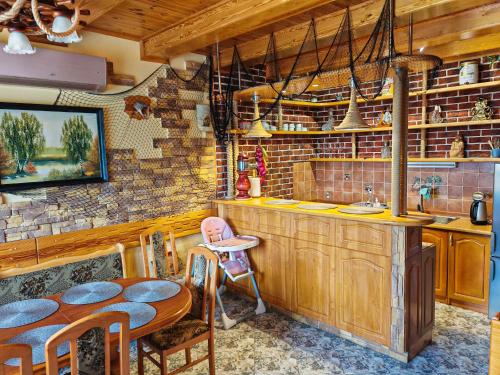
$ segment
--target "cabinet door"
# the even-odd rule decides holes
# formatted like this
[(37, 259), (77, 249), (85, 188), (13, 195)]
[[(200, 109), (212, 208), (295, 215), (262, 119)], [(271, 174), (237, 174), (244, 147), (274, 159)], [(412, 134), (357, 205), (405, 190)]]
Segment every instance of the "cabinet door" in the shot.
[(373, 254), (344, 249), (336, 249), (336, 306), (337, 326), (356, 335), (388, 346), (390, 342), (391, 295), (391, 258)]
[(448, 241), (449, 233), (441, 231), (423, 228), (422, 241), (434, 244), (436, 248), (435, 257), (435, 281), (436, 289), (435, 287), (436, 299), (446, 302), (447, 298), (448, 270)]
[(295, 240), (292, 255), (293, 272), (295, 276), (292, 303), (292, 311), (305, 316), (333, 325), (335, 324), (334, 309), (334, 286), (333, 282), (335, 278), (334, 248), (324, 245), (299, 240)]
[(283, 308), (287, 310), (291, 310), (291, 282), (289, 273), (290, 267), (290, 239), (284, 237), (262, 233), (251, 233), (260, 238), (260, 243), (258, 247), (248, 250), (248, 252), (255, 274), (260, 293), (264, 301)]
[(452, 233), (452, 244), (449, 255), (449, 286), (448, 295), (451, 301), (455, 301), (462, 302), (466, 304), (472, 304), (471, 308), (479, 311), (486, 312), (488, 304), (490, 252), (489, 237), (468, 234), (456, 233)]

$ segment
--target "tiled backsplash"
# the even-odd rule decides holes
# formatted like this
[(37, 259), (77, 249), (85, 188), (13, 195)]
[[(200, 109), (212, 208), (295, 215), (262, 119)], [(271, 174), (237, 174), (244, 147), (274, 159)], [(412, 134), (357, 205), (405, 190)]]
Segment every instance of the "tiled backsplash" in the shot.
[[(391, 163), (378, 162), (305, 162), (294, 164), (293, 172), (294, 176), (293, 196), (295, 199), (328, 201), (347, 203), (365, 201), (369, 198), (364, 188), (368, 185), (373, 186), (375, 196), (383, 203), (390, 201), (391, 191)], [(448, 212), (454, 214), (467, 215), (469, 211), (473, 192), (480, 191), (488, 194), (487, 203), (488, 212), (491, 216), (492, 208), (493, 177), (494, 163), (457, 163), (457, 168), (408, 168), (408, 209), (415, 212), (419, 198), (418, 190), (411, 188), (416, 177), (423, 181), (430, 176), (440, 176), (442, 181), (441, 185), (434, 188), (430, 200), (424, 201), (424, 206), (427, 212), (436, 213)]]

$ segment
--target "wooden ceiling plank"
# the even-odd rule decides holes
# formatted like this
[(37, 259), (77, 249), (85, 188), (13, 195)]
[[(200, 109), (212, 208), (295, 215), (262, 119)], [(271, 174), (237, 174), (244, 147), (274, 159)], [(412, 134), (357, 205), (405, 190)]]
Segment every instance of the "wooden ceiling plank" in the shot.
[(112, 10), (116, 7), (123, 3), (126, 0), (97, 0), (99, 1), (91, 0), (82, 0), (80, 4), (81, 9), (90, 9), (90, 15), (81, 17), (89, 24), (95, 21), (99, 18)]
[(160, 56), (166, 58), (201, 49), (222, 40), (229, 39), (281, 20), (304, 12), (310, 9), (331, 3), (331, 0), (238, 0), (223, 0), (171, 26), (145, 38), (142, 43), (144, 54), (143, 59)]
[[(434, 17), (437, 12), (441, 14), (446, 13), (453, 13), (466, 7), (470, 8), (475, 6), (497, 2), (494, 0), (479, 0), (475, 1), (451, 0), (398, 0), (396, 4), (396, 17), (400, 18), (406, 17), (411, 13), (415, 13), (425, 15), (428, 17)], [(378, 18), (384, 2), (383, 0), (376, 0), (359, 4), (351, 8), (351, 24), (354, 29), (372, 26)], [(282, 54), (283, 51), (296, 49), (303, 39), (309, 26), (309, 22), (287, 28), (275, 33), (279, 53)], [(322, 39), (330, 37), (336, 33), (342, 21), (344, 15), (343, 11), (337, 12), (321, 17), (316, 20), (316, 30), (318, 39)], [(266, 55), (268, 40), (267, 36), (238, 45), (240, 55), (243, 61), (253, 60), (261, 58)], [(221, 65), (224, 67), (230, 65), (232, 60), (232, 47), (221, 51)]]

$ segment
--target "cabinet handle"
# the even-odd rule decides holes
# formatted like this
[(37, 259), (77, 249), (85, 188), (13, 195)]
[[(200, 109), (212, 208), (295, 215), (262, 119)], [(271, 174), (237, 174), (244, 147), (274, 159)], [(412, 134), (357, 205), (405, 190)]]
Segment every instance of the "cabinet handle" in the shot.
[(492, 232), (490, 243), (490, 250), (491, 254), (495, 254), (496, 252), (496, 237), (495, 232)]
[(453, 246), (453, 234), (451, 233), (449, 233), (449, 239), (448, 239), (449, 241), (448, 246), (451, 247)]
[(490, 279), (492, 282), (495, 278), (496, 274), (496, 262), (494, 260), (490, 260), (491, 265), (490, 270)]

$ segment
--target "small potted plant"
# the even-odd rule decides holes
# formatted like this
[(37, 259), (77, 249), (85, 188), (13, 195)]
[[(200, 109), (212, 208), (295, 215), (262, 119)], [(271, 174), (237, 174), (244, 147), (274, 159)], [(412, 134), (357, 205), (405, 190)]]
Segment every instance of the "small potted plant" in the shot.
[(489, 144), (491, 148), (491, 156), (494, 158), (500, 158), (500, 140), (499, 138), (495, 138), (495, 139), (488, 141)]

